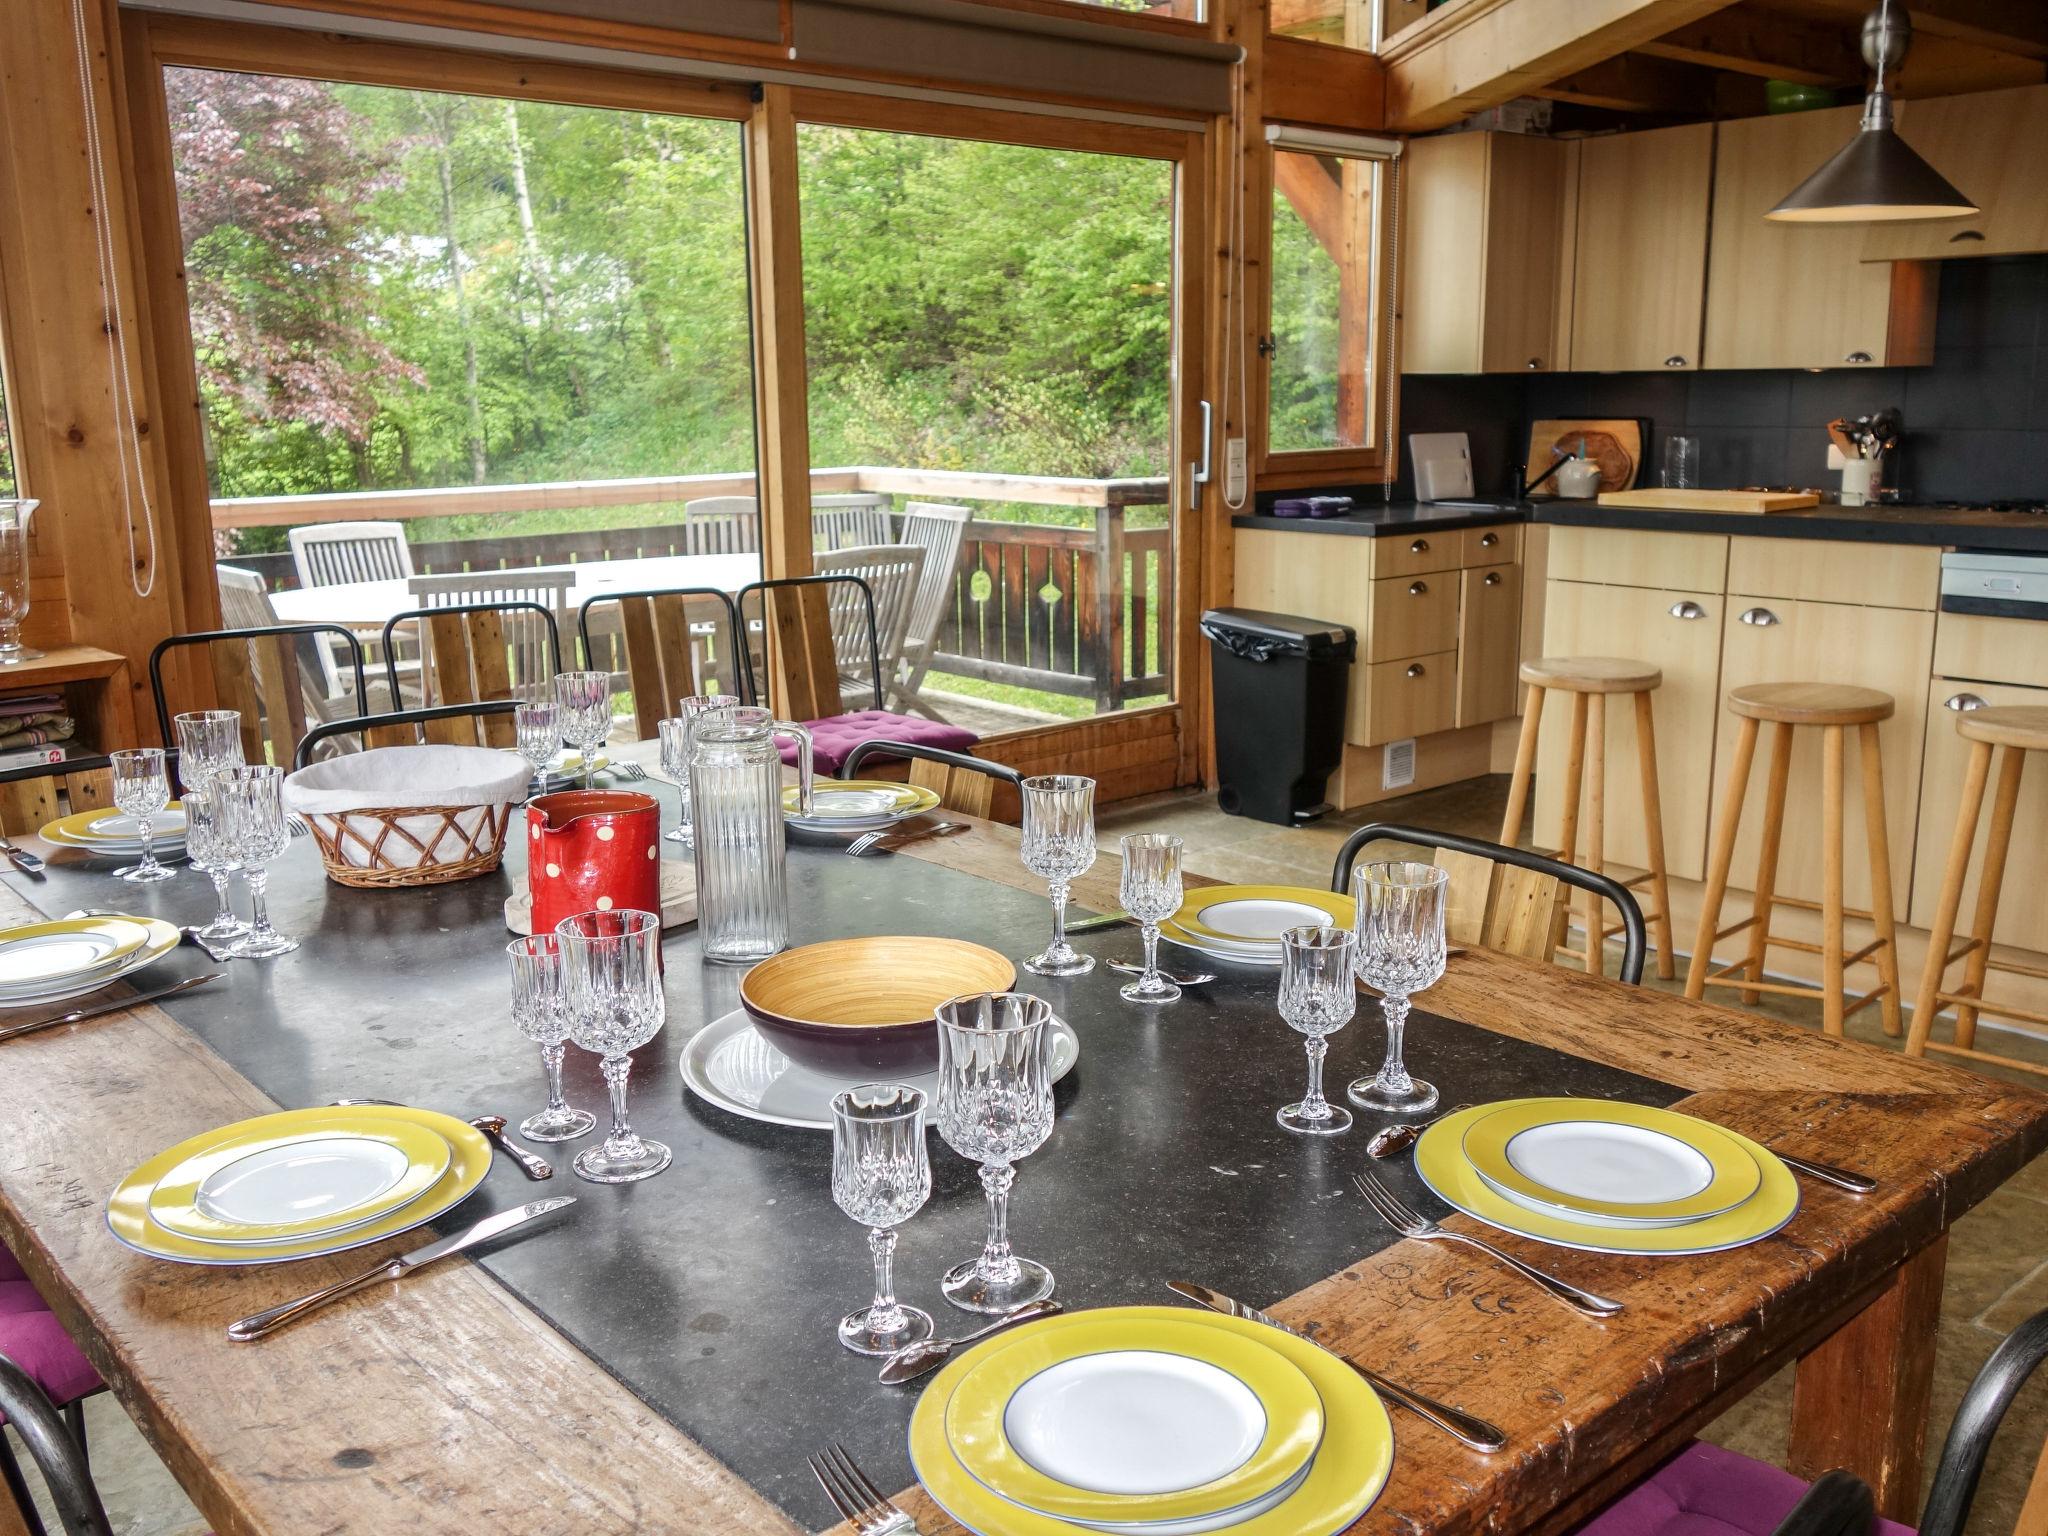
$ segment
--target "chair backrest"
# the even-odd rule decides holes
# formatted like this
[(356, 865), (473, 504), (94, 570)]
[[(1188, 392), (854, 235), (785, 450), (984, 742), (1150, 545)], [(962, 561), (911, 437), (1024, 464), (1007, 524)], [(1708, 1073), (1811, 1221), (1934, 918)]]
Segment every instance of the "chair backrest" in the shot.
[[(163, 675), (164, 657), (177, 648), (203, 647), (212, 676), (216, 707), (240, 712), (244, 758), (252, 764), (289, 762), (310, 721), (340, 714), (362, 716), (368, 712), (363, 650), (358, 638), (343, 626), (309, 622), (297, 625), (263, 625), (172, 636), (158, 643), (150, 652), (148, 671), (160, 736), (168, 748), (177, 745)], [(313, 658), (326, 647), (346, 658), (348, 695), (330, 699), (312, 684), (321, 664)]]
[(360, 737), (362, 747), (426, 744), (499, 745), (486, 737), (486, 727), (501, 727), (508, 736), (512, 731), (511, 716), (519, 701), (510, 698), (458, 703), (365, 716), (359, 719), (326, 722), (310, 730), (298, 745), (293, 760), (295, 768), (307, 765), (322, 744), (349, 735)]
[(835, 493), (812, 496), (811, 503), (814, 550), (821, 551), (850, 547), (890, 544), (896, 540), (891, 513), (891, 497), (881, 493)]
[(786, 718), (801, 721), (825, 719), (844, 713), (839, 655), (834, 637), (841, 608), (849, 614), (847, 628), (867, 643), (867, 663), (877, 681), (872, 708), (883, 708), (882, 672), (874, 596), (865, 580), (849, 574), (820, 575), (759, 581), (741, 589), (734, 604), (745, 640), (758, 629), (762, 642), (758, 652), (750, 642), (742, 653), (745, 661), (743, 696), (755, 703), (768, 702)]
[(858, 743), (844, 759), (838, 775), (842, 780), (856, 778), (861, 765), (872, 758), (909, 759), (908, 782), (936, 792), (944, 809), (992, 820), (1013, 821), (1021, 818), (1021, 773), (1011, 766), (975, 756), (912, 743), (873, 739)]
[(1341, 894), (1349, 891), (1353, 863), (1361, 850), (1374, 842), (1395, 841), (1429, 848), (1450, 877), (1446, 926), (1451, 942), (1489, 948), (1549, 962), (1554, 954), (1564, 910), (1564, 886), (1600, 895), (1615, 906), (1623, 922), (1624, 952), (1619, 978), (1630, 986), (1641, 982), (1647, 935), (1639, 906), (1628, 889), (1606, 876), (1520, 849), (1433, 830), (1394, 824), (1367, 824), (1353, 833), (1341, 848), (1333, 869), (1331, 889)]
[(216, 573), (220, 596), (222, 624), (231, 630), (276, 627), (280, 621), (261, 573), (238, 567), (217, 564)]
[(874, 681), (878, 708), (886, 708), (882, 687), (895, 673), (905, 645), (913, 605), (921, 580), (925, 556), (923, 548), (905, 543), (842, 548), (817, 554), (813, 563), (814, 575), (856, 575), (871, 593), (875, 631), (873, 647), (879, 654), (880, 674), (869, 673), (870, 657), (863, 628), (867, 614), (851, 589), (834, 589), (831, 601), (832, 631), (841, 677), (855, 684)]
[[(456, 602), (436, 599), (462, 595), (459, 586), (417, 591), (426, 606), (392, 615), (382, 630), (382, 647), (392, 700), (400, 699), (401, 642), (405, 634), (417, 634), (422, 707), (494, 699), (518, 699), (547, 684), (563, 668), (557, 614), (558, 602), (566, 598), (569, 578), (552, 579), (538, 589), (540, 598), (512, 597)], [(485, 738), (490, 745), (512, 746), (513, 730), (507, 721), (486, 721)], [(415, 577), (414, 586), (437, 579)]]
[(906, 505), (902, 541), (924, 550), (923, 567), (907, 621), (906, 646), (914, 651), (929, 650), (953, 592), (959, 552), (972, 511), (965, 506), (911, 501)]
[(740, 624), (730, 596), (715, 588), (602, 593), (583, 602), (578, 613), (578, 629), (585, 665), (612, 672), (615, 692), (622, 681), (632, 694), (639, 740), (655, 738), (659, 719), (672, 714), (683, 696), (719, 692), (742, 695), (746, 668), (739, 649)]
[[(2048, 1357), (2048, 1309), (2024, 1319), (1991, 1353), (1963, 1395), (1943, 1446), (1918, 1528), (1920, 1536), (1962, 1536), (1993, 1438), (2016, 1395)], [(2034, 1536), (2043, 1529), (2044, 1500), (2048, 1495), (2048, 1452), (2044, 1452), (2019, 1518), (2015, 1536)]]
[(92, 1478), (82, 1445), (69, 1433), (57, 1408), (24, 1369), (4, 1356), (0, 1356), (0, 1416), (20, 1437), (41, 1474), (65, 1536), (112, 1536), (112, 1528)]
[(685, 552), (691, 554), (724, 553), (756, 553), (760, 548), (759, 505), (757, 498), (749, 496), (702, 497), (684, 504)]
[(415, 573), (402, 523), (368, 521), (309, 525), (288, 530), (288, 539), (301, 585), (307, 588), (353, 582), (405, 579)]

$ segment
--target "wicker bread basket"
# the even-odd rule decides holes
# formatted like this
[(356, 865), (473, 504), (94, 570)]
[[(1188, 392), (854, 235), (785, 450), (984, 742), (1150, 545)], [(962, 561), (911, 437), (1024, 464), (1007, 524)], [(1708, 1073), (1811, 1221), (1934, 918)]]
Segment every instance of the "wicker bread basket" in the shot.
[(413, 887), (462, 880), (490, 872), (500, 864), (511, 807), (523, 798), (531, 773), (523, 758), (506, 751), (449, 744), (378, 748), (328, 759), (289, 775), (283, 788), (287, 805), (308, 821), (329, 878), (342, 885), (365, 888)]

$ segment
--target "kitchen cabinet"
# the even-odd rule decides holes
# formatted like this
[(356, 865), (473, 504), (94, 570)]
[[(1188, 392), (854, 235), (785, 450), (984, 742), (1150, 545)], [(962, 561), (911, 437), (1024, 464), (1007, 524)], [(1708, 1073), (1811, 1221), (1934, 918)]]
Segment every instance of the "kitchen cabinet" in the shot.
[(1651, 532), (1633, 530), (1558, 526), (1549, 529), (1548, 576), (1552, 579), (1625, 586), (1724, 592), (1730, 539), (1725, 535)]
[(1715, 126), (1702, 124), (1586, 139), (1580, 143), (1569, 367), (1574, 371), (1694, 370), (1700, 366)]
[(2048, 251), (2048, 193), (2044, 193), (2044, 166), (2048, 166), (2048, 86), (2037, 85), (1903, 102), (1897, 106), (1897, 128), (1902, 137), (1982, 210), (1972, 217), (1924, 222), (1869, 225), (1863, 232), (1862, 256), (1865, 261), (1912, 260)]
[(1411, 576), (1396, 576), (1373, 581), (1362, 653), (1377, 661), (1402, 659), (1455, 649), (1460, 625), (1458, 572)]
[[(1881, 689), (1895, 697), (1896, 714), (1879, 725), (1895, 911), (1906, 912), (1925, 728), (1926, 692), (1919, 682), (1931, 674), (1935, 614), (1927, 611), (1784, 599), (1730, 591), (1722, 628), (1721, 692), (1763, 682), (1820, 681)], [(1798, 900), (1822, 900), (1822, 731), (1796, 730), (1777, 877), (1778, 894)], [(1845, 760), (1845, 902), (1851, 909), (1869, 910), (1871, 886), (1861, 831), (1864, 821), (1858, 751), (1852, 739)], [(1775, 726), (1763, 728), (1735, 850), (1731, 884), (1745, 890), (1753, 880), (1764, 819), (1759, 810)], [(1736, 733), (1736, 718), (1718, 710), (1712, 804), (1720, 806)]]
[(1708, 369), (1814, 368), (1923, 365), (1931, 362), (1938, 273), (1929, 262), (1888, 263), (1863, 261), (1868, 224), (1774, 224), (1764, 216), (1812, 166), (1822, 164), (1858, 131), (1860, 106), (1727, 121), (1719, 127), (1714, 173), (1711, 239), (1706, 292), (1703, 364)]
[[(1918, 840), (1914, 846), (1911, 923), (1931, 929), (1958, 814), (1970, 745), (1956, 734), (1954, 710), (1975, 699), (1987, 706), (2048, 706), (2048, 688), (1936, 678), (1927, 694)], [(2002, 886), (1993, 937), (1996, 942), (2035, 951), (2048, 951), (2048, 887), (2026, 855), (2026, 829), (2048, 827), (2048, 779), (2038, 760), (2030, 761), (2022, 777), (2015, 824), (2018, 829)], [(1992, 777), (1978, 821), (1976, 840), (1960, 909), (1958, 931), (1972, 931), (1999, 759), (1994, 756)], [(2010, 627), (2026, 627), (2026, 620), (1992, 620)]]
[[(1542, 652), (1550, 656), (1620, 656), (1660, 667), (1664, 682), (1651, 696), (1657, 747), (1661, 812), (1668, 873), (1675, 878), (1704, 879), (1711, 761), (1705, 747), (1713, 738), (1719, 711), (1722, 598), (1717, 578), (1711, 590), (1677, 590), (1553, 580), (1547, 584)], [(1639, 869), (1648, 867), (1633, 707), (1607, 709), (1605, 855), (1610, 861)], [(1574, 704), (1568, 694), (1548, 694), (1539, 738), (1534, 819), (1534, 845), (1551, 850), (1560, 846), (1568, 739)], [(1552, 529), (1553, 535), (1582, 530)]]
[(1519, 712), (1519, 662), (1521, 614), (1521, 570), (1511, 563), (1462, 569), (1458, 606), (1457, 651), (1458, 680), (1455, 725), (1465, 727), (1515, 717)]
[(1569, 146), (1562, 141), (1489, 131), (1410, 140), (1404, 165), (1402, 371), (1421, 373), (1522, 372), (1560, 367), (1553, 345), (1559, 290), (1560, 239)]
[(1841, 541), (1738, 536), (1730, 539), (1726, 590), (1743, 595), (1926, 610), (1934, 610), (1939, 599), (1941, 550), (1929, 546), (1859, 545)]

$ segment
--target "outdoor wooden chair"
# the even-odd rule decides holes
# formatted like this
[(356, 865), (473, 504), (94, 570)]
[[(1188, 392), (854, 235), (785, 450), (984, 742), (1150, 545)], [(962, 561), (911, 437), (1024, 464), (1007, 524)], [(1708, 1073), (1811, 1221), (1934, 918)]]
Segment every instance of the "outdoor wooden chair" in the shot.
[(730, 596), (715, 588), (693, 588), (598, 594), (583, 603), (578, 612), (578, 632), (585, 665), (612, 673), (615, 693), (622, 684), (632, 694), (638, 740), (654, 739), (659, 720), (674, 713), (681, 697), (721, 692), (739, 695), (743, 688), (739, 620)]
[(955, 599), (959, 553), (971, 512), (966, 506), (912, 501), (906, 507), (902, 540), (924, 550), (922, 569), (910, 604), (901, 661), (890, 680), (889, 690), (894, 706), (943, 720), (939, 712), (921, 698), (921, 688), (937, 644), (939, 630)]
[(749, 496), (724, 496), (694, 499), (684, 504), (684, 552), (691, 554), (736, 553), (754, 553), (760, 550), (759, 505), (757, 498)]
[(891, 510), (891, 497), (882, 493), (860, 492), (815, 495), (810, 499), (814, 552), (890, 544), (897, 541)]
[[(310, 623), (295, 625), (264, 625), (199, 632), (169, 637), (152, 648), (147, 665), (159, 734), (167, 748), (176, 748), (176, 739), (163, 674), (164, 658), (177, 649), (203, 647), (213, 683), (215, 707), (239, 711), (244, 759), (251, 764), (288, 764), (311, 722), (357, 718), (371, 713), (362, 646), (352, 631), (335, 624)], [(311, 686), (316, 667), (308, 657), (331, 649), (344, 657), (349, 692), (340, 699), (329, 698)]]
[(366, 521), (316, 524), (289, 529), (288, 540), (301, 586), (309, 588), (355, 582), (407, 579), (415, 572), (403, 524), (396, 522)]
[(1014, 823), (1021, 819), (1021, 773), (1013, 767), (987, 759), (914, 743), (876, 738), (862, 742), (848, 753), (838, 772), (839, 779), (855, 779), (864, 763), (876, 758), (908, 760), (907, 782), (936, 792), (944, 809), (991, 820)]
[(1607, 876), (1518, 848), (1411, 826), (1373, 823), (1361, 827), (1347, 839), (1334, 862), (1331, 891), (1348, 895), (1354, 862), (1362, 849), (1378, 841), (1401, 842), (1432, 849), (1435, 863), (1449, 872), (1450, 881), (1445, 929), (1450, 943), (1492, 949), (1550, 963), (1567, 910), (1567, 887), (1587, 892), (1610, 901), (1621, 916), (1624, 946), (1619, 979), (1632, 986), (1641, 982), (1647, 939), (1642, 911), (1629, 890)]
[(333, 743), (353, 737), (355, 748), (401, 745), (442, 744), (470, 746), (502, 746), (492, 735), (500, 730), (509, 739), (515, 734), (511, 716), (519, 701), (508, 698), (465, 702), (365, 716), (360, 719), (327, 722), (311, 729), (299, 743), (293, 757), (293, 767), (303, 767)]
[(858, 688), (873, 685), (878, 709), (888, 709), (887, 688), (901, 667), (913, 608), (923, 573), (925, 550), (907, 543), (847, 547), (817, 554), (812, 565), (817, 576), (857, 576), (871, 597), (865, 604), (852, 586), (841, 585), (829, 589), (830, 627), (843, 685)]

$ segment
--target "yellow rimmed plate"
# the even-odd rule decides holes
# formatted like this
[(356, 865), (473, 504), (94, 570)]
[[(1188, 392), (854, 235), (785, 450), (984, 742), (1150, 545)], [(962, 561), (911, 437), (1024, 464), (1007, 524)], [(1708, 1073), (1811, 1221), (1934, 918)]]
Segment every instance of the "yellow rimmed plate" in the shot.
[(351, 1110), (360, 1126), (373, 1127), (398, 1120), (426, 1127), (446, 1141), (453, 1152), (449, 1166), (424, 1196), (369, 1223), (343, 1232), (266, 1244), (227, 1245), (197, 1240), (159, 1227), (149, 1219), (148, 1198), (161, 1178), (189, 1158), (233, 1135), (283, 1129), (322, 1110), (282, 1111), (200, 1134), (149, 1159), (124, 1178), (109, 1197), (106, 1216), (111, 1233), (123, 1244), (150, 1257), (197, 1265), (241, 1266), (317, 1257), (373, 1243), (424, 1224), (445, 1213), (474, 1191), (489, 1170), (491, 1153), (487, 1138), (465, 1122), (440, 1113), (406, 1107), (365, 1106)]
[[(1257, 1338), (1219, 1333), (1183, 1315), (1142, 1321), (1084, 1316), (1078, 1325), (1009, 1341), (965, 1375), (948, 1404), (944, 1425), (953, 1454), (978, 1482), (1026, 1509), (1084, 1524), (1157, 1522), (1201, 1517), (1241, 1508), (1280, 1490), (1305, 1469), (1323, 1438), (1323, 1404), (1305, 1373)], [(1179, 1416), (1167, 1434), (1138, 1432), (1127, 1445), (1119, 1430), (1132, 1425), (1159, 1426), (1168, 1404)]]
[(1703, 1219), (1735, 1208), (1758, 1192), (1763, 1172), (1739, 1140), (1710, 1122), (1659, 1108), (1601, 1100), (1562, 1097), (1520, 1100), (1498, 1105), (1471, 1126), (1462, 1140), (1465, 1157), (1485, 1180), (1513, 1200), (1567, 1216), (1593, 1216), (1634, 1223), (1674, 1225)]
[(1271, 885), (1228, 885), (1207, 887), (1190, 893), (1170, 922), (1200, 942), (1230, 946), (1277, 950), (1281, 934), (1293, 927), (1324, 924), (1349, 927), (1355, 922), (1355, 904), (1349, 896), (1302, 887)]
[(1557, 1246), (1595, 1252), (1654, 1255), (1701, 1254), (1742, 1246), (1772, 1235), (1792, 1219), (1799, 1207), (1800, 1193), (1793, 1175), (1776, 1156), (1749, 1140), (1727, 1131), (1756, 1162), (1762, 1175), (1756, 1194), (1732, 1210), (1672, 1227), (1605, 1224), (1548, 1214), (1512, 1200), (1488, 1183), (1465, 1157), (1462, 1140), (1474, 1124), (1497, 1107), (1485, 1104), (1446, 1116), (1425, 1130), (1414, 1151), (1416, 1169), (1430, 1189), (1449, 1205), (1493, 1226)]
[(93, 917), (26, 924), (0, 932), (0, 999), (19, 993), (35, 994), (114, 968), (148, 941), (150, 931), (143, 921), (114, 917)]
[[(44, 840), (57, 845), (89, 849), (112, 855), (140, 852), (140, 836), (112, 836), (93, 830), (95, 823), (105, 822), (113, 813), (105, 809), (90, 809), (60, 817), (44, 826), (39, 834)], [(159, 847), (181, 844), (186, 839), (182, 802), (171, 801), (165, 812), (176, 812), (176, 818), (159, 827), (153, 823), (153, 843)]]
[(955, 1520), (981, 1536), (1072, 1536), (1075, 1523), (1026, 1509), (984, 1487), (965, 1469), (948, 1444), (945, 1426), (946, 1408), (962, 1380), (991, 1352), (1033, 1336), (1100, 1321), (1124, 1327), (1162, 1318), (1187, 1319), (1220, 1332), (1250, 1337), (1285, 1357), (1306, 1375), (1324, 1404), (1325, 1430), (1322, 1444), (1301, 1484), (1276, 1506), (1225, 1526), (1235, 1536), (1335, 1536), (1367, 1510), (1386, 1483), (1394, 1452), (1393, 1429), (1378, 1398), (1349, 1365), (1310, 1342), (1246, 1320), (1162, 1307), (1125, 1307), (1077, 1313), (1028, 1325), (961, 1354), (934, 1377), (913, 1413), (908, 1439), (914, 1470), (925, 1491)]
[(812, 814), (798, 815), (799, 790), (795, 785), (782, 790), (781, 802), (785, 818), (801, 824), (846, 829), (858, 824), (878, 825), (929, 811), (939, 805), (941, 796), (929, 788), (900, 782), (865, 780), (829, 780), (814, 784)]
[(33, 991), (17, 990), (0, 998), (0, 1009), (10, 1009), (61, 1001), (85, 995), (133, 974), (173, 951), (181, 941), (180, 930), (174, 925), (159, 919), (126, 914), (109, 914), (127, 922), (143, 925), (148, 936), (140, 947), (128, 953), (112, 967), (102, 967), (79, 977), (53, 982), (47, 990)]
[(418, 1199), (438, 1182), (454, 1158), (450, 1144), (429, 1126), (396, 1119), (367, 1124), (354, 1107), (307, 1113), (287, 1130), (253, 1130), (217, 1139), (162, 1176), (147, 1198), (148, 1215), (160, 1228), (202, 1241), (240, 1245), (284, 1242), (339, 1233), (374, 1221)]

